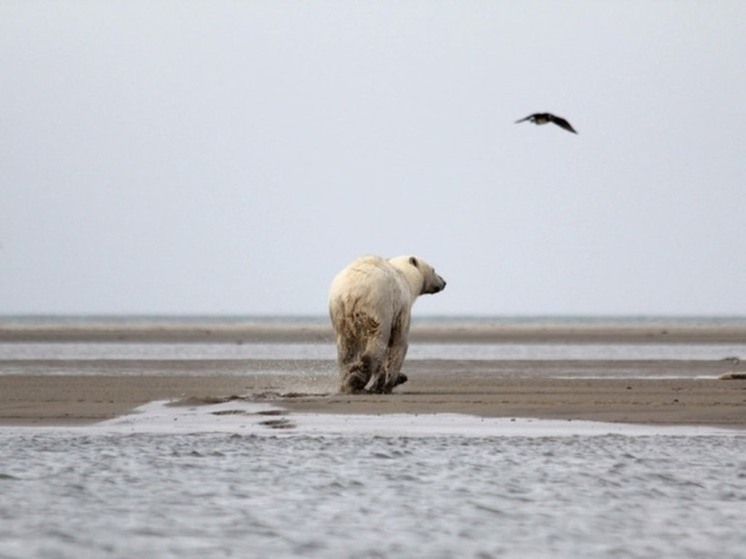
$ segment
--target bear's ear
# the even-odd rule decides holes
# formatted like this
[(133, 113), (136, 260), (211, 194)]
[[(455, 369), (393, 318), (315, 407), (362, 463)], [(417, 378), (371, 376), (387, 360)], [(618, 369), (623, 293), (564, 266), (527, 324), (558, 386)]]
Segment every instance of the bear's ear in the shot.
[(413, 256), (412, 255), (409, 259), (410, 264), (411, 264), (416, 267), (418, 267), (419, 264), (417, 258)]

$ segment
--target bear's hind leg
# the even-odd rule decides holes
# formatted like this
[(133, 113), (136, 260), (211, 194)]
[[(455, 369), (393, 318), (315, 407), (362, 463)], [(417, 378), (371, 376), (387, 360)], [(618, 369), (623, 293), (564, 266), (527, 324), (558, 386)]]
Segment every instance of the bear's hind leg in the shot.
[(378, 319), (370, 315), (361, 313), (355, 317), (354, 321), (340, 324), (337, 330), (338, 361), (341, 378), (340, 392), (345, 393), (354, 393), (365, 392), (365, 388), (372, 377), (374, 385), (382, 375), (382, 368), (385, 357), (390, 329), (386, 324), (382, 324)]
[(349, 366), (346, 370), (340, 386), (340, 392), (350, 394), (365, 392), (365, 387), (370, 378), (370, 364), (364, 356), (360, 361)]
[(340, 377), (340, 392), (345, 393), (354, 393), (363, 391), (370, 378), (370, 371), (369, 364), (364, 361), (361, 356), (364, 350), (364, 342), (353, 332), (351, 333), (345, 332), (337, 336), (338, 366)]

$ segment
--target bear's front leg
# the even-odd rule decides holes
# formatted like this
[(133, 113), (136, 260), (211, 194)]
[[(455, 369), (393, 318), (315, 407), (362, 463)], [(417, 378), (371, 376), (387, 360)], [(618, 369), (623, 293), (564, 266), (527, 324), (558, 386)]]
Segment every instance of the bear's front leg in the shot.
[(369, 374), (368, 379), (372, 381), (369, 391), (373, 393), (380, 393), (386, 381), (385, 370), (385, 366), (388, 360), (388, 349), (389, 329), (384, 327), (379, 329), (369, 340), (364, 353), (361, 359), (367, 359), (369, 364)]
[(382, 373), (376, 380), (371, 390), (377, 393), (391, 393), (395, 387), (408, 381), (407, 376), (400, 373), (407, 352), (408, 346), (407, 342), (399, 339), (398, 343), (394, 343), (389, 349)]
[(369, 392), (378, 394), (384, 393), (384, 389), (386, 384), (386, 379), (385, 374), (381, 371), (378, 376), (375, 377), (370, 387)]
[(377, 382), (371, 385), (370, 392), (373, 393), (384, 394), (388, 394), (392, 392), (394, 387), (407, 382), (408, 378), (405, 374), (399, 373), (395, 379), (392, 386), (390, 386), (386, 383), (386, 379), (383, 375), (379, 378)]

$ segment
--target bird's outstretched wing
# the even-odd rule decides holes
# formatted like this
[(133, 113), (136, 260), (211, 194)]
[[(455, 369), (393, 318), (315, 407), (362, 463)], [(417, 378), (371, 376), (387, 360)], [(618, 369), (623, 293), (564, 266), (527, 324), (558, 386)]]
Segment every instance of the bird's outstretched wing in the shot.
[(531, 119), (534, 115), (533, 114), (521, 119), (514, 122), (516, 123), (520, 123)]
[(566, 130), (573, 133), (577, 134), (577, 132), (566, 119), (552, 115), (551, 114), (551, 119), (553, 123)]

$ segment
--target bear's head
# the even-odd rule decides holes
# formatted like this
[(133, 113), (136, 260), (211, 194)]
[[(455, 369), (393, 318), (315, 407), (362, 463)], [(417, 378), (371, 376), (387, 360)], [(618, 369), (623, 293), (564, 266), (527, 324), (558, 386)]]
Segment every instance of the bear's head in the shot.
[(446, 286), (446, 282), (442, 277), (437, 274), (432, 266), (422, 259), (414, 256), (400, 256), (389, 260), (393, 265), (403, 273), (411, 285), (416, 288), (415, 296), (425, 294), (434, 294), (443, 290)]

